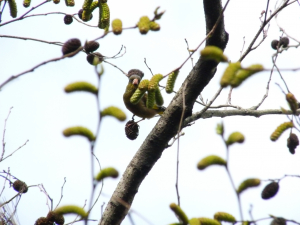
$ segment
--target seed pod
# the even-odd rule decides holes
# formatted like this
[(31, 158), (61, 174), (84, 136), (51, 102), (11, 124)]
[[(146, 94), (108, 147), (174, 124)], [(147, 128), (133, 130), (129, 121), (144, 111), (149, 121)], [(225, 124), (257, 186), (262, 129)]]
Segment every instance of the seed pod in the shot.
[(275, 50), (277, 50), (279, 46), (279, 41), (277, 40), (273, 40), (271, 43), (271, 47)]
[(18, 180), (16, 180), (13, 184), (13, 189), (18, 192), (21, 193), (26, 193), (28, 190), (28, 188), (25, 182)]
[(224, 212), (218, 212), (214, 214), (214, 219), (220, 221), (230, 222), (235, 223), (236, 221), (235, 217), (228, 213)]
[(200, 52), (202, 58), (203, 56), (203, 59), (210, 60), (214, 60), (218, 62), (227, 62), (228, 60), (228, 59), (223, 53), (222, 49), (219, 48), (215, 46), (207, 46), (202, 50)]
[(256, 179), (252, 178), (251, 179), (247, 179), (243, 181), (240, 185), (237, 190), (237, 193), (240, 194), (245, 190), (252, 187), (256, 187), (260, 185), (260, 179)]
[(284, 131), (288, 129), (293, 127), (294, 126), (292, 122), (286, 122), (284, 123), (283, 123), (277, 127), (275, 131), (272, 133), (270, 138), (272, 141), (276, 141)]
[(193, 218), (189, 220), (189, 225), (201, 225), (201, 224), (198, 218)]
[(59, 4), (60, 2), (60, 0), (53, 0), (54, 5), (55, 4)]
[(226, 166), (227, 163), (226, 162), (224, 159), (218, 156), (214, 155), (209, 155), (198, 162), (197, 167), (200, 170), (202, 170), (212, 165), (219, 165)]
[(70, 93), (78, 91), (83, 91), (92, 93), (96, 95), (98, 94), (98, 88), (91, 84), (87, 82), (83, 82), (84, 81), (80, 82), (75, 82), (67, 85), (64, 90), (65, 90), (66, 93)]
[[(80, 47), (81, 47), (81, 41), (79, 39), (75, 38), (74, 39), (70, 39), (65, 43), (64, 44), (62, 48), (62, 52), (64, 56), (65, 55), (75, 51)], [(72, 57), (71, 55), (70, 57)]]
[(127, 122), (125, 126), (125, 133), (128, 139), (133, 140), (134, 140), (138, 137), (139, 133), (139, 125), (132, 120), (131, 120)]
[(159, 74), (155, 74), (157, 75), (152, 76), (151, 80), (149, 82), (148, 90), (151, 91), (155, 91), (158, 86), (159, 81), (163, 79), (163, 75)]
[(280, 38), (279, 42), (279, 46), (282, 46), (284, 48), (288, 47), (289, 42), (289, 38), (287, 37), (284, 37)]
[(277, 217), (273, 219), (270, 225), (286, 225), (286, 220), (284, 218), (280, 217)]
[(64, 19), (64, 23), (67, 25), (71, 24), (73, 22), (73, 18), (72, 15), (68, 15), (70, 14), (66, 15), (65, 15)]
[(103, 62), (103, 57), (99, 52), (95, 52), (95, 53), (88, 54), (87, 56), (87, 60), (90, 64), (95, 66), (96, 65), (101, 64), (99, 63)]
[(227, 87), (233, 79), (238, 70), (242, 69), (241, 68), (241, 63), (239, 62), (235, 62), (237, 63), (229, 63), (227, 67), (224, 72), (220, 82), (221, 87)]
[(155, 90), (153, 91), (148, 91), (148, 94), (146, 103), (146, 107), (150, 109), (152, 109), (154, 107), (155, 103)]
[(293, 114), (296, 115), (296, 112), (298, 108), (298, 102), (294, 95), (292, 93), (288, 93), (287, 95), (286, 93), (286, 99), (289, 105), (291, 110), (292, 110)]
[(155, 31), (159, 31), (160, 29), (160, 25), (157, 23), (153, 21), (152, 20), (149, 24), (150, 30)]
[(108, 107), (101, 111), (100, 113), (102, 117), (106, 116), (110, 116), (114, 117), (120, 121), (122, 121), (126, 120), (126, 114), (120, 109), (117, 107), (112, 106)]
[(89, 10), (93, 1), (94, 0), (84, 0), (84, 2), (82, 8), (84, 10)]
[(89, 129), (81, 126), (76, 126), (78, 127), (72, 127), (68, 128), (63, 131), (63, 135), (66, 137), (71, 137), (69, 136), (77, 135), (85, 137), (90, 141), (94, 141), (96, 137), (94, 135)]
[(23, 2), (23, 6), (26, 8), (30, 6), (31, 2), (31, 0), (24, 0)]
[(41, 217), (36, 220), (34, 225), (51, 225), (51, 224), (48, 220), (48, 219), (44, 217)]
[(197, 219), (199, 219), (201, 225), (221, 225), (221, 224), (218, 220), (202, 217)]
[(117, 35), (121, 34), (122, 32), (122, 21), (119, 19), (114, 19), (112, 22), (112, 29), (114, 34)]
[(105, 31), (108, 31), (110, 22), (110, 12), (109, 7), (107, 3), (101, 3), (99, 0), (99, 20), (98, 27), (101, 29), (105, 29)]
[(179, 70), (177, 70), (173, 72), (168, 76), (168, 78), (165, 90), (167, 91), (165, 92), (169, 94), (172, 93), (174, 88), (175, 82), (179, 73)]
[(104, 180), (102, 179), (110, 177), (113, 178), (117, 178), (119, 174), (117, 170), (115, 168), (109, 167), (107, 168), (103, 168), (105, 169), (100, 170), (100, 172), (96, 175), (95, 180), (99, 181), (97, 182)]
[(65, 205), (67, 206), (62, 206), (54, 210), (54, 212), (61, 215), (72, 214), (76, 214), (78, 215), (83, 219), (87, 218), (88, 214), (83, 208), (73, 205)]
[(65, 0), (66, 6), (71, 6), (71, 7), (75, 5), (75, 1), (73, 0)]
[(263, 190), (261, 194), (262, 199), (266, 200), (271, 198), (275, 196), (277, 193), (279, 189), (279, 184), (277, 182), (273, 182), (269, 184), (263, 189)]
[(141, 34), (147, 34), (150, 29), (150, 21), (149, 17), (145, 16), (144, 16), (142, 17), (141, 17), (137, 25)]
[(188, 224), (189, 222), (188, 218), (187, 216), (181, 208), (181, 207), (175, 204), (176, 203), (171, 203), (170, 206), (170, 208), (180, 220), (183, 224)]
[(17, 5), (15, 1), (16, 0), (8, 0), (8, 1), (10, 12), (11, 17), (16, 18), (17, 16)]
[(295, 152), (296, 147), (299, 145), (299, 140), (296, 134), (293, 133), (292, 132), (287, 140), (287, 147), (288, 147), (291, 154), (294, 154)]
[(227, 146), (231, 145), (235, 143), (243, 143), (245, 138), (244, 139), (244, 135), (242, 133), (238, 132), (235, 132), (231, 133), (226, 142)]
[(164, 100), (162, 95), (158, 87), (155, 91), (155, 101), (158, 106), (162, 106), (164, 104)]
[(50, 223), (51, 221), (51, 225), (55, 222), (58, 225), (63, 225), (65, 220), (64, 219), (63, 215), (59, 214), (54, 211), (50, 211), (47, 215), (47, 218)]
[(249, 77), (258, 72), (263, 71), (263, 66), (259, 64), (254, 64), (244, 69), (241, 69), (237, 71), (235, 75), (231, 81), (231, 86), (233, 87), (237, 87), (245, 80)]
[(88, 53), (90, 53), (96, 51), (99, 47), (99, 43), (95, 41), (88, 41), (90, 42), (86, 42), (84, 46), (85, 51)]

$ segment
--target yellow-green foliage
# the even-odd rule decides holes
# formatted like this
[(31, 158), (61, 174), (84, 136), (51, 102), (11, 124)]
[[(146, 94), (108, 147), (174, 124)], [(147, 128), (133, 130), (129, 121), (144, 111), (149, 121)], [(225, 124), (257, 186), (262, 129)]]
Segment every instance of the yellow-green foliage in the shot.
[(153, 109), (152, 108), (154, 107), (155, 103), (155, 90), (153, 91), (148, 91), (148, 95), (146, 104), (147, 108)]
[(23, 6), (27, 8), (28, 7), (30, 6), (31, 2), (31, 0), (24, 0), (23, 2)]
[(73, 0), (65, 0), (66, 6), (74, 6), (75, 5), (75, 1)]
[(54, 0), (52, 1), (56, 4), (60, 3), (60, 0)]
[(84, 10), (89, 10), (93, 1), (94, 0), (84, 0), (84, 2), (82, 8)]
[(72, 127), (68, 128), (63, 131), (63, 135), (66, 137), (69, 137), (75, 135), (83, 136), (90, 140), (90, 141), (94, 141), (95, 139), (95, 137), (93, 133), (87, 128), (80, 126), (76, 126), (78, 127)]
[(201, 224), (198, 218), (193, 218), (189, 220), (189, 225), (201, 225)]
[(175, 82), (179, 73), (179, 70), (177, 70), (173, 72), (168, 76), (168, 78), (166, 86), (166, 93), (170, 94), (171, 93), (172, 93), (174, 88)]
[(62, 206), (54, 210), (54, 212), (61, 215), (72, 214), (76, 214), (80, 216), (80, 217), (84, 219), (85, 218), (87, 218), (88, 214), (83, 208), (73, 205), (65, 205), (67, 206)]
[(219, 48), (215, 46), (207, 46), (202, 50), (200, 52), (202, 58), (209, 60), (214, 60), (218, 62), (227, 62), (228, 60), (228, 59), (223, 53), (222, 49)]
[(99, 20), (98, 27), (101, 29), (105, 29), (103, 30), (108, 31), (110, 23), (110, 12), (109, 7), (107, 3), (102, 3), (99, 1)]
[(173, 211), (183, 224), (188, 224), (189, 222), (189, 221), (187, 216), (181, 208), (177, 204), (173, 203), (170, 204), (170, 209)]
[(220, 85), (223, 87), (228, 87), (226, 86), (230, 85), (231, 80), (233, 79), (236, 73), (240, 68), (241, 70), (241, 63), (239, 62), (235, 62), (237, 63), (229, 63), (223, 74), (222, 79), (221, 77)]
[(286, 93), (286, 99), (290, 107), (290, 108), (295, 115), (298, 108), (298, 102), (294, 95), (292, 93), (288, 93), (287, 95)]
[(101, 115), (102, 117), (106, 116), (110, 116), (114, 117), (120, 121), (122, 121), (126, 120), (126, 114), (120, 109), (117, 107), (112, 106), (108, 107), (101, 111)]
[(156, 103), (158, 106), (162, 106), (164, 104), (164, 100), (162, 95), (158, 87), (157, 87), (155, 91), (155, 99)]
[(228, 146), (231, 145), (235, 143), (243, 143), (245, 139), (243, 134), (239, 132), (234, 132), (232, 133), (231, 133), (226, 142), (226, 143)]
[(90, 7), (90, 11), (93, 12), (98, 6), (99, 8), (99, 4), (98, 1), (93, 1)]
[(202, 170), (208, 167), (208, 166), (215, 165), (224, 165), (224, 166), (226, 165), (226, 161), (222, 158), (218, 156), (214, 155), (209, 155), (198, 162), (197, 167), (200, 170)]
[(218, 220), (202, 217), (197, 219), (199, 219), (201, 225), (221, 225), (221, 224)]
[(217, 212), (216, 214), (215, 212), (214, 219), (215, 219), (219, 221), (232, 222), (233, 224), (236, 220), (235, 217), (228, 213), (224, 212)]
[(244, 69), (238, 70), (234, 77), (231, 81), (231, 86), (233, 87), (237, 87), (245, 80), (249, 77), (256, 73), (257, 73), (263, 70), (264, 69), (262, 65), (260, 64), (254, 64)]
[(222, 122), (218, 124), (217, 123), (216, 132), (216, 133), (222, 136), (223, 136), (224, 132), (224, 126)]
[(95, 180), (100, 181), (101, 181), (105, 178), (109, 177), (113, 178), (117, 178), (119, 174), (117, 170), (115, 168), (109, 167), (107, 168), (103, 168), (105, 169), (100, 170), (100, 172), (96, 175)]
[(8, 1), (10, 12), (11, 17), (16, 18), (17, 16), (17, 5), (15, 1), (16, 0), (8, 0)]
[(66, 86), (64, 90), (65, 90), (66, 93), (69, 93), (79, 91), (84, 91), (92, 93), (97, 95), (98, 93), (98, 88), (93, 85), (87, 82), (75, 82), (73, 83), (72, 83)]
[(112, 29), (114, 34), (117, 35), (121, 34), (122, 32), (122, 21), (119, 19), (114, 19), (112, 22)]
[(139, 103), (139, 102), (142, 98), (144, 95), (146, 91), (147, 90), (143, 90), (137, 89), (131, 97), (130, 100), (131, 103), (135, 105)]
[(145, 16), (144, 16), (142, 17), (141, 17), (137, 25), (138, 25), (139, 30), (141, 34), (147, 34), (150, 29), (150, 21), (149, 17)]
[(252, 187), (256, 187), (260, 185), (260, 179), (254, 178), (249, 178), (251, 179), (247, 179), (243, 181), (240, 185), (237, 190), (237, 193), (241, 194), (239, 193), (241, 193), (245, 190)]
[(157, 74), (153, 76), (152, 76), (151, 80), (149, 82), (148, 90), (151, 91), (155, 91), (158, 86), (160, 80), (163, 79), (163, 75), (161, 74)]
[(281, 135), (284, 131), (288, 129), (293, 127), (294, 126), (292, 122), (287, 122), (283, 123), (276, 128), (276, 130), (272, 133), (270, 138), (272, 141), (276, 141)]
[(159, 31), (160, 29), (160, 25), (157, 23), (153, 21), (152, 20), (149, 24), (150, 30), (155, 31)]

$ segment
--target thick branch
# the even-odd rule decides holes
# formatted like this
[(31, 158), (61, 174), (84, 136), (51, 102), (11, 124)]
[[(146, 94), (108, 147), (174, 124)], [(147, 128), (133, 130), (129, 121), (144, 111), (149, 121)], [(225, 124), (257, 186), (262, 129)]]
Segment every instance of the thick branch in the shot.
[[(156, 125), (150, 133), (128, 166), (121, 179), (106, 208), (100, 223), (102, 225), (116, 225), (120, 224), (126, 215), (141, 183), (148, 173), (152, 168), (161, 155), (171, 138), (176, 135), (179, 124), (183, 106), (182, 87), (186, 87), (184, 92), (185, 96), (185, 100), (186, 110), (184, 114), (184, 119), (192, 114), (192, 108), (198, 96), (212, 78), (214, 76), (218, 63), (212, 60), (205, 61), (200, 58), (180, 89)], [(207, 25), (207, 31), (210, 31), (215, 24), (222, 11), (221, 0), (204, 0), (204, 6)], [(206, 44), (217, 46), (224, 49), (227, 43), (228, 36), (224, 29), (223, 18), (214, 34), (208, 39)]]

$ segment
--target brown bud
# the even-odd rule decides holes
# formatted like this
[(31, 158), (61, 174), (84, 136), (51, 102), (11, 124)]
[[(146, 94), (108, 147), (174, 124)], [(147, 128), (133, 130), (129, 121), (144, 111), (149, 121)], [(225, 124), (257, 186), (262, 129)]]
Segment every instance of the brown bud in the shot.
[(71, 24), (73, 21), (72, 15), (68, 15), (70, 14), (66, 15), (65, 15), (64, 19), (64, 23), (67, 25)]
[(51, 223), (48, 219), (44, 217), (41, 217), (37, 219), (34, 225), (51, 225), (54, 223)]
[(95, 41), (90, 41), (86, 43), (84, 47), (85, 51), (88, 53), (89, 53), (93, 52), (99, 48), (99, 43)]
[(59, 214), (54, 211), (50, 211), (47, 215), (47, 219), (52, 223), (51, 225), (55, 222), (58, 225), (63, 225), (65, 220), (64, 219), (63, 215)]
[(18, 192), (21, 193), (26, 193), (28, 190), (28, 188), (25, 182), (18, 180), (16, 180), (13, 184), (13, 189)]
[(262, 199), (266, 200), (271, 198), (275, 196), (277, 193), (279, 189), (279, 184), (277, 182), (273, 182), (269, 184), (263, 189), (263, 190), (261, 194)]
[(271, 47), (275, 50), (277, 50), (277, 49), (279, 46), (279, 41), (277, 40), (273, 40), (271, 43)]
[(127, 122), (125, 126), (125, 133), (128, 139), (133, 140), (134, 140), (138, 137), (139, 133), (139, 125), (135, 122), (132, 120), (131, 120)]
[(289, 38), (287, 37), (284, 37), (280, 38), (279, 42), (279, 46), (281, 46), (285, 48), (288, 46), (289, 42)]
[(95, 52), (95, 53), (88, 54), (87, 59), (88, 62), (92, 65), (96, 65), (102, 62), (103, 61), (103, 57), (99, 52)]
[(75, 38), (69, 40), (63, 45), (62, 50), (63, 55), (69, 54), (70, 53), (78, 49), (81, 45), (81, 41), (79, 39)]
[(293, 133), (292, 132), (287, 140), (287, 147), (288, 147), (291, 154), (294, 154), (295, 152), (296, 147), (299, 145), (299, 140), (296, 134)]

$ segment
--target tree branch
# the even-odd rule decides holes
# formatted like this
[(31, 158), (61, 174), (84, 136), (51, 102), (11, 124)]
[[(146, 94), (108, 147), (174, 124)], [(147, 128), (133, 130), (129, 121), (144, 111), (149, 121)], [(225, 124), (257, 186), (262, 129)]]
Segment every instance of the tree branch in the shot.
[[(176, 135), (179, 125), (183, 107), (183, 87), (186, 86), (185, 95), (185, 101), (186, 109), (184, 113), (184, 119), (192, 114), (192, 108), (198, 96), (210, 81), (215, 74), (218, 63), (213, 60), (204, 60), (200, 58), (193, 69), (188, 76), (180, 89), (156, 125), (145, 140), (128, 166), (122, 177), (107, 206), (99, 224), (104, 225), (116, 225), (120, 224), (126, 215), (137, 192), (140, 185), (148, 173), (152, 168), (161, 155), (164, 150), (168, 145), (169, 140)], [(220, 17), (219, 23), (215, 31), (207, 40), (206, 45), (214, 45), (224, 49), (228, 40), (228, 35), (224, 29), (224, 25), (221, 0), (204, 0), (204, 8), (207, 26), (206, 31), (209, 33)]]

